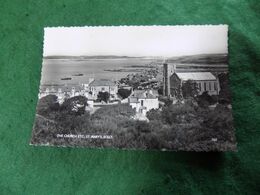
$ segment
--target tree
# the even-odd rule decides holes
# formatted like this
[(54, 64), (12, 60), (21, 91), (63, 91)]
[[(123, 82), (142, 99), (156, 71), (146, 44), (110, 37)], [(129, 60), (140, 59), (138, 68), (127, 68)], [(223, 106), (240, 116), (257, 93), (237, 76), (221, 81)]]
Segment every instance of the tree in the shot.
[(150, 120), (161, 120), (161, 111), (160, 111), (157, 109), (153, 109), (149, 110), (146, 114), (147, 118)]
[(107, 103), (109, 99), (110, 95), (108, 92), (99, 92), (97, 96), (97, 98), (101, 101), (103, 101)]
[(212, 111), (204, 115), (203, 129), (207, 131), (208, 132), (204, 135), (207, 135), (209, 139), (213, 137), (223, 141), (229, 141), (233, 142), (235, 138), (234, 135), (233, 119), (231, 110), (229, 109), (224, 105), (218, 104), (214, 111)]
[(165, 106), (169, 106), (173, 104), (173, 98), (168, 97), (164, 96), (159, 96), (159, 101), (163, 102)]
[(207, 91), (204, 91), (202, 94), (197, 97), (199, 106), (202, 107), (208, 107), (208, 106), (213, 104), (216, 103), (216, 99), (209, 95)]
[(198, 90), (196, 82), (192, 81), (193, 80), (189, 80), (185, 82), (184, 82), (182, 86), (182, 93), (184, 98), (188, 98), (191, 97), (193, 98), (197, 96), (198, 94)]
[(49, 95), (45, 96), (40, 99), (39, 99), (37, 107), (37, 113), (44, 116), (48, 116), (50, 113), (50, 112), (59, 110), (60, 107), (58, 101), (57, 102), (58, 98), (58, 97), (54, 95)]
[(130, 93), (131, 95), (131, 90), (125, 89), (120, 89), (119, 88), (118, 93), (122, 98), (123, 99), (124, 99), (128, 97), (129, 97)]
[(89, 112), (87, 112), (83, 114), (72, 114), (71, 112), (67, 112), (64, 110), (58, 113), (57, 114), (55, 120), (61, 128), (61, 129), (63, 132), (64, 133), (68, 133), (68, 132), (77, 134), (78, 132), (82, 132), (90, 130), (91, 126), (90, 116)]
[(231, 102), (231, 93), (229, 87), (228, 73), (222, 73), (218, 75), (220, 85), (219, 98), (219, 102), (221, 103), (225, 103), (230, 104)]
[(158, 94), (161, 95), (163, 95), (163, 86), (160, 86), (158, 90)]
[(195, 111), (194, 107), (190, 106), (192, 105), (185, 104), (178, 103), (174, 104), (173, 106), (173, 104), (167, 107), (163, 107), (162, 114), (161, 112), (162, 118), (163, 120), (164, 118), (165, 123), (172, 125), (172, 124), (177, 123), (181, 123), (188, 122), (194, 117)]
[(85, 108), (88, 104), (87, 103), (87, 98), (84, 96), (75, 96), (73, 97), (68, 99), (64, 101), (64, 102), (61, 107), (63, 111), (65, 111), (71, 114), (75, 114), (80, 115), (85, 113)]

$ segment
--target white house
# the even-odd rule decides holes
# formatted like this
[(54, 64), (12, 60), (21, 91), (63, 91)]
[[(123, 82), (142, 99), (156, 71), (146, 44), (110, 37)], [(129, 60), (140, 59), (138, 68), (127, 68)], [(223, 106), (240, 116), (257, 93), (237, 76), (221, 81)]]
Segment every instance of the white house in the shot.
[(93, 81), (89, 83), (89, 89), (91, 92), (94, 99), (97, 99), (98, 93), (101, 92), (108, 92), (110, 95), (110, 100), (115, 100), (117, 99), (118, 87), (116, 83), (110, 80), (106, 79), (101, 79), (99, 80), (93, 80)]
[(50, 95), (55, 95), (58, 97), (58, 101), (61, 105), (66, 98), (70, 98), (76, 96), (84, 96), (88, 99), (88, 103), (92, 108), (93, 106), (94, 100), (96, 100), (99, 92), (108, 92), (110, 95), (110, 100), (116, 100), (118, 99), (117, 95), (118, 91), (118, 87), (116, 83), (111, 81), (112, 80), (104, 79), (98, 80), (90, 79), (88, 84), (75, 84), (55, 85), (41, 85), (40, 90), (38, 95), (39, 99), (45, 96)]
[(38, 93), (39, 99), (45, 96), (50, 95), (56, 95), (60, 104), (63, 103), (65, 98), (70, 98), (76, 96), (83, 96), (85, 95), (85, 91), (83, 87), (78, 85), (71, 85), (68, 84), (64, 85), (52, 85), (54, 86), (46, 85), (42, 85), (40, 88), (39, 95)]
[(158, 109), (159, 107), (159, 103), (157, 94), (152, 90), (135, 90), (132, 95), (128, 98), (128, 102), (131, 107), (136, 110), (137, 113), (142, 113), (140, 114), (146, 115), (147, 112), (152, 109)]

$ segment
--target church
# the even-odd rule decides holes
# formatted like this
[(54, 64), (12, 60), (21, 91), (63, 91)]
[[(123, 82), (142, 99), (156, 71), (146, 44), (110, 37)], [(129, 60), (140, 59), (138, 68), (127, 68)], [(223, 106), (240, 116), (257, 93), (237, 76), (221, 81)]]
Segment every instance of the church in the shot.
[(166, 96), (170, 97), (174, 97), (176, 92), (183, 84), (184, 83), (190, 80), (191, 81), (195, 82), (197, 86), (198, 93), (200, 96), (203, 92), (207, 91), (209, 95), (218, 95), (220, 90), (218, 78), (217, 78), (210, 72), (184, 72), (180, 73), (176, 71), (176, 65), (169, 64), (164, 62), (163, 67), (163, 95)]

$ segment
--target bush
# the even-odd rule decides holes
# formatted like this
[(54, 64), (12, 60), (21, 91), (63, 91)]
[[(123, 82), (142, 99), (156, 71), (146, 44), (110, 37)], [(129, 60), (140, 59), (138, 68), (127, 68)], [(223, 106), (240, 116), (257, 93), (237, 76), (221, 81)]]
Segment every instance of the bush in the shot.
[(46, 117), (47, 117), (52, 113), (50, 112), (57, 111), (61, 108), (60, 107), (59, 104), (57, 100), (58, 100), (58, 97), (54, 95), (48, 95), (44, 97), (43, 97), (40, 99), (39, 99), (37, 107), (37, 113)]
[(172, 105), (173, 101), (173, 99), (168, 97), (160, 96), (159, 97), (159, 101), (160, 101), (164, 102), (165, 106), (168, 106)]
[(183, 104), (180, 103), (176, 104), (175, 104), (168, 107), (164, 107), (162, 111), (162, 117), (166, 123), (171, 125), (175, 123), (181, 123), (188, 122), (190, 121), (193, 116), (194, 118), (195, 111), (193, 107), (187, 104)]
[(118, 96), (119, 94), (122, 98), (123, 99), (127, 98), (127, 96), (128, 98), (131, 93), (131, 90), (125, 89), (119, 89), (118, 92)]
[(152, 109), (146, 113), (146, 117), (151, 121), (152, 120), (161, 120), (161, 111), (157, 109)]
[(103, 101), (107, 103), (109, 99), (110, 95), (108, 92), (99, 92), (97, 96), (97, 97), (99, 101)]
[(191, 97), (189, 98), (184, 99), (184, 102), (185, 104), (190, 106), (196, 108), (198, 107), (198, 103), (196, 99)]
[(133, 123), (129, 125), (127, 129), (125, 134), (122, 136), (127, 136), (123, 139), (129, 140), (123, 144), (123, 146), (121, 142), (121, 147), (125, 147), (138, 148), (146, 149), (151, 148), (151, 149), (160, 148), (161, 141), (160, 143), (159, 138), (156, 133), (152, 132), (152, 129), (150, 124), (146, 122), (142, 121), (134, 121)]
[(61, 128), (62, 129), (62, 133), (71, 133), (84, 132), (92, 128), (91, 127), (90, 115), (88, 112), (80, 115), (71, 114), (68, 112), (64, 110), (58, 113), (57, 114), (55, 120)]
[(87, 103), (87, 98), (84, 96), (76, 96), (71, 98), (70, 98), (64, 101), (62, 105), (61, 104), (61, 109), (64, 111), (68, 112), (69, 114), (73, 114), (80, 115), (85, 113), (85, 108), (88, 104)]
[(189, 80), (185, 82), (184, 82), (182, 86), (182, 93), (184, 98), (195, 97), (198, 95), (198, 90), (196, 82), (192, 81), (193, 80)]
[(231, 102), (231, 94), (229, 86), (228, 73), (222, 73), (218, 75), (220, 85), (219, 98), (219, 103), (224, 104), (230, 104)]
[[(98, 109), (95, 113), (91, 115), (87, 112), (83, 112), (83, 106), (77, 112), (73, 111), (75, 104), (87, 105), (87, 98), (80, 96), (71, 98), (65, 101), (59, 110), (55, 108), (57, 97), (50, 96), (39, 101), (40, 106), (39, 109), (43, 111), (49, 110), (48, 117), (37, 115), (33, 135), (33, 142), (69, 145), (95, 146), (102, 147), (138, 148), (145, 149), (170, 149), (193, 150), (210, 150), (218, 147), (223, 143), (234, 143), (234, 135), (231, 110), (224, 105), (218, 104), (215, 110), (211, 110), (207, 107), (199, 107), (194, 100), (194, 98), (185, 99), (185, 104), (180, 103), (172, 104), (163, 107), (162, 111), (153, 109), (146, 113), (150, 122), (138, 121), (131, 119), (136, 113), (128, 104), (107, 105)], [(55, 137), (57, 133), (66, 134), (70, 133), (75, 134), (88, 134), (113, 135), (113, 140), (83, 139), (58, 139)], [(207, 94), (205, 94), (201, 97), (201, 101), (205, 101), (204, 105), (211, 102), (210, 98), (215, 99)], [(212, 138), (217, 138), (217, 142), (211, 142)]]
[(217, 98), (215, 96), (213, 97), (209, 95), (207, 91), (204, 92), (200, 95), (197, 97), (199, 106), (202, 107), (208, 107), (209, 105), (213, 105), (213, 104), (217, 103)]
[(158, 90), (158, 94), (161, 95), (163, 95), (163, 86), (160, 86)]
[(211, 130), (211, 137), (215, 137), (219, 139), (218, 140), (228, 141), (232, 141), (233, 137), (234, 139), (233, 130), (233, 119), (231, 110), (227, 108), (227, 107), (220, 104), (218, 104), (214, 111), (210, 112), (205, 117), (204, 123), (204, 127)]
[(218, 96), (217, 95), (213, 95), (211, 96), (212, 100), (212, 104), (214, 104), (218, 103)]
[(124, 128), (126, 122), (131, 120), (131, 116), (134, 116), (135, 112), (129, 105), (125, 104), (119, 104), (117, 105), (108, 105), (103, 107), (99, 109), (92, 115), (91, 116), (91, 120), (93, 124), (93, 128), (94, 126), (98, 132), (112, 132), (116, 133), (120, 128)]

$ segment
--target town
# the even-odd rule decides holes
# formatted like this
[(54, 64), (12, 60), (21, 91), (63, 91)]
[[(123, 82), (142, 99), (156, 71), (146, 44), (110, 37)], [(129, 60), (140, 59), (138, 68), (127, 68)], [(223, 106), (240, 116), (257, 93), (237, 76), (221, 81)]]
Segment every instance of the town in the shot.
[[(220, 90), (219, 79), (210, 72), (176, 72), (176, 64), (165, 62), (163, 64), (144, 69), (141, 73), (135, 73), (126, 75), (128, 76), (117, 81), (113, 81), (108, 79), (100, 79), (90, 78), (86, 83), (78, 84), (50, 85), (41, 85), (39, 95), (39, 99), (48, 95), (55, 95), (59, 104), (61, 104), (67, 99), (77, 96), (82, 96), (86, 97), (87, 101), (86, 111), (88, 111), (92, 114), (102, 106), (120, 104), (129, 104), (136, 113), (134, 119), (149, 121), (145, 114), (152, 109), (159, 109), (165, 104), (162, 100), (166, 98), (172, 99), (174, 104), (179, 97), (183, 98), (183, 92), (180, 90), (184, 84), (192, 81), (195, 86), (197, 94), (200, 95), (204, 92), (206, 92), (210, 95), (218, 95)], [(80, 107), (83, 105), (77, 104), (76, 106)]]

